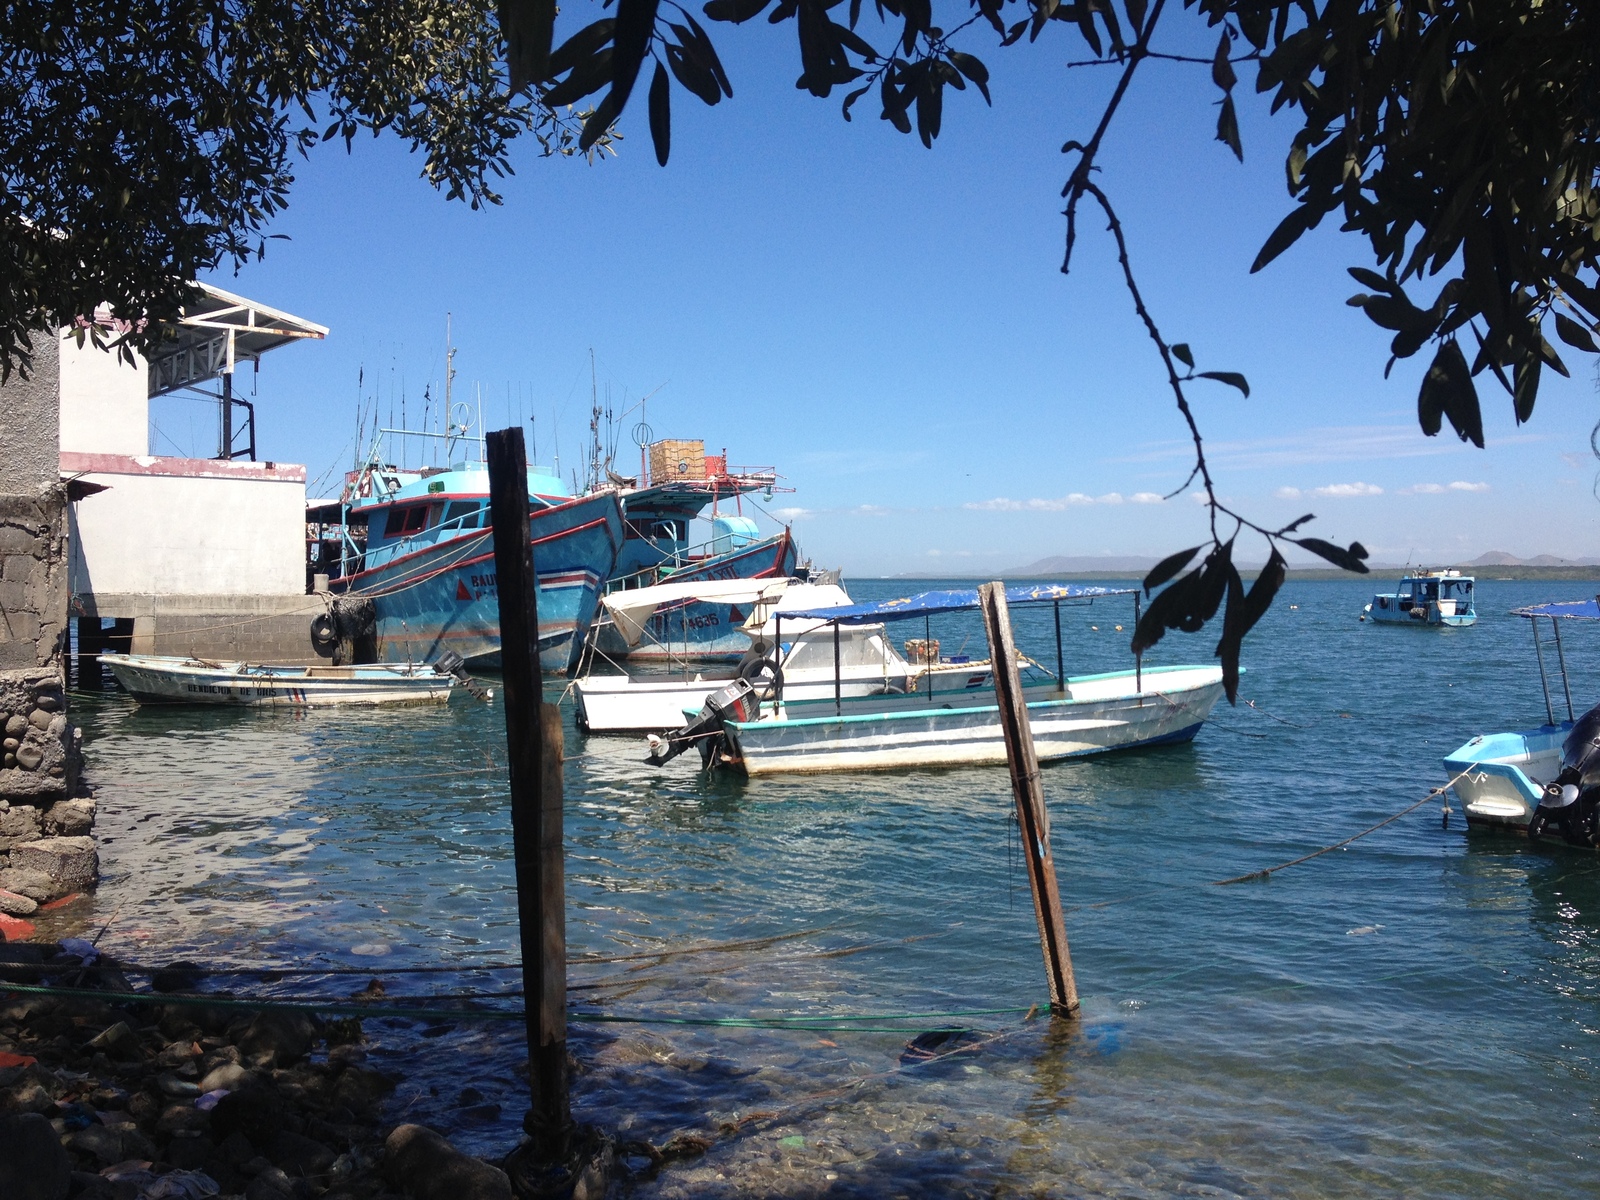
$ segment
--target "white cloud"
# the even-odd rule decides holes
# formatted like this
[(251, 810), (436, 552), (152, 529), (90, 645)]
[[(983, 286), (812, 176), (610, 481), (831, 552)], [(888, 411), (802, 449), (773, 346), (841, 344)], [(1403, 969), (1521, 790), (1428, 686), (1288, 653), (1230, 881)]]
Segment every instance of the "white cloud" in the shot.
[(1206, 492), (1202, 491), (1193, 491), (1188, 494), (1191, 501), (1199, 505), (1207, 505), (1209, 502), (1209, 498)]
[(1383, 487), (1359, 481), (1351, 483), (1338, 483), (1304, 490), (1290, 486), (1280, 487), (1275, 494), (1279, 499), (1296, 499), (1307, 496), (1327, 498), (1350, 498), (1383, 495)]
[(1436, 495), (1454, 492), (1482, 493), (1491, 490), (1487, 482), (1454, 481), (1446, 485), (1435, 483), (1420, 483), (1399, 490), (1399, 494)]
[[(1321, 427), (1273, 437), (1206, 442), (1206, 457), (1213, 468), (1245, 469), (1276, 468), (1309, 464), (1423, 457), (1467, 452), (1467, 447), (1456, 438), (1427, 437), (1413, 424)], [(1191, 441), (1175, 439), (1169, 441), (1148, 443), (1134, 454), (1108, 460), (1114, 462), (1161, 462), (1175, 459), (1192, 461), (1194, 449)], [(1498, 437), (1497, 445), (1548, 440), (1546, 435), (1524, 433)]]
[(848, 510), (854, 514), (861, 516), (885, 516), (890, 515), (891, 510), (881, 506), (866, 504)]
[(802, 507), (787, 507), (774, 510), (774, 515), (783, 521), (790, 522), (807, 518), (813, 515), (813, 511)]
[(1165, 499), (1159, 493), (1139, 492), (1129, 496), (1113, 491), (1096, 497), (1080, 492), (1074, 492), (1058, 498), (1033, 498), (1021, 500), (999, 497), (983, 501), (966, 503), (962, 506), (967, 510), (1001, 512), (1056, 512), (1079, 506), (1096, 505), (1118, 506), (1125, 503), (1146, 504), (1160, 504)]

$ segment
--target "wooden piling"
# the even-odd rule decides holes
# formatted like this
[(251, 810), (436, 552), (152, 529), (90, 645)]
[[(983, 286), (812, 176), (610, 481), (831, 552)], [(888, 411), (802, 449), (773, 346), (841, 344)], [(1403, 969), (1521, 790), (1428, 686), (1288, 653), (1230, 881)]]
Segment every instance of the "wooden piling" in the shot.
[(1011, 777), (1021, 840), (1028, 869), (1049, 988), (1052, 1017), (1077, 1017), (1079, 1005), (1050, 844), (1048, 815), (1044, 801), (1040, 772), (1021, 683), (1019, 666), (1003, 583), (997, 581), (979, 587), (979, 601), (987, 635), (1001, 725)]
[(539, 1159), (555, 1162), (565, 1158), (571, 1133), (566, 1044), (566, 970), (562, 784), (562, 728), (557, 707), (542, 702), (542, 679), (538, 657), (537, 587), (529, 528), (529, 499), (523, 431), (512, 428), (487, 433), (487, 453), (501, 639), (502, 697), (505, 719), (532, 1105), (524, 1124)]

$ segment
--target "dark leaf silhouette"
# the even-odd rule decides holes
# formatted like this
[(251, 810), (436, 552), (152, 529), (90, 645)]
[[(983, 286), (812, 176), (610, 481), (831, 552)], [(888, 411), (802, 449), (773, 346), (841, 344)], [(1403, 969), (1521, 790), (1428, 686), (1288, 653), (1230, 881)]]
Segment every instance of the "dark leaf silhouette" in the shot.
[(1224, 383), (1241, 391), (1246, 398), (1250, 393), (1249, 385), (1244, 375), (1236, 372), (1218, 371), (1207, 371), (1198, 373), (1197, 377), (1213, 380)]
[(648, 97), (649, 123), (654, 149), (659, 165), (666, 166), (670, 153), (670, 83), (666, 68), (657, 61)]
[(1154, 589), (1167, 582), (1184, 569), (1202, 547), (1197, 546), (1175, 553), (1160, 561), (1143, 579), (1142, 585), (1147, 595)]

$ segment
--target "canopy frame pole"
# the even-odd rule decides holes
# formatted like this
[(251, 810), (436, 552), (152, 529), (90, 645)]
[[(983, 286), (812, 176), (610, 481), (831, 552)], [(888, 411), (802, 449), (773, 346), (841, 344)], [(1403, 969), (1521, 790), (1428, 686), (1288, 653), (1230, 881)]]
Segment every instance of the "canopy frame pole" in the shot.
[(1569, 722), (1575, 721), (1567, 669), (1559, 629), (1559, 619), (1551, 615), (1552, 628), (1558, 655), (1558, 659)]
[[(1135, 652), (1135, 658), (1136, 690), (1138, 707), (1143, 707), (1142, 684), (1142, 652)], [(1141, 598), (1140, 593), (1136, 588), (1133, 593), (1134, 611), (1135, 639), (1137, 638), (1138, 625), (1141, 618)]]
[(1060, 601), (1056, 599), (1053, 603), (1058, 692), (1064, 695), (1066, 690), (1065, 681), (1060, 606)]
[(772, 652), (774, 664), (779, 668), (777, 685), (774, 690), (773, 701), (775, 710), (782, 705), (782, 677), (781, 670), (783, 663), (783, 654), (781, 634), (781, 615), (775, 613), (775, 642)]
[(836, 715), (842, 715), (842, 689), (841, 644), (840, 623), (836, 620), (833, 624), (833, 651), (835, 672), (834, 687), (834, 695), (836, 711)]
[(1542, 648), (1538, 635), (1537, 616), (1530, 621), (1533, 629), (1533, 639), (1541, 678), (1544, 700), (1547, 712), (1548, 724), (1552, 726), (1556, 724), (1554, 717), (1551, 701), (1546, 670), (1542, 654)]
[(933, 663), (929, 661), (929, 654), (931, 646), (931, 617), (925, 614), (925, 634), (922, 657), (928, 685), (927, 690), (929, 708), (934, 704), (933, 679), (933, 664), (938, 660), (935, 654)]

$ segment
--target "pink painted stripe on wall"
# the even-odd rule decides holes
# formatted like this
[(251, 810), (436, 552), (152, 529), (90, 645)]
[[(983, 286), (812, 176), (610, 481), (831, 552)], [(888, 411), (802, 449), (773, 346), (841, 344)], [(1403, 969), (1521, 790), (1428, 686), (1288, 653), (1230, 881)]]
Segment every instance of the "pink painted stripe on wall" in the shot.
[(106, 474), (253, 480), (296, 483), (305, 483), (306, 469), (303, 465), (271, 462), (248, 462), (170, 457), (140, 456), (62, 451), (60, 455), (61, 475)]

